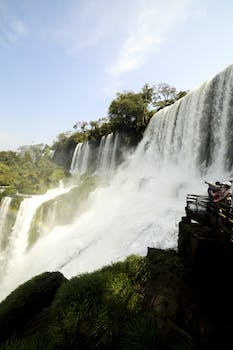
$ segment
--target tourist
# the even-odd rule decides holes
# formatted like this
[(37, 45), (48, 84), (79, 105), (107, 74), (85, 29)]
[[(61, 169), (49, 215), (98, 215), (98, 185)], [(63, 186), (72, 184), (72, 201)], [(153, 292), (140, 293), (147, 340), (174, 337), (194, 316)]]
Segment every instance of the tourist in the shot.
[(231, 207), (232, 205), (232, 189), (231, 187), (232, 185), (230, 181), (226, 181), (222, 183), (222, 189), (218, 198), (214, 198), (214, 203), (220, 203), (226, 205), (227, 207)]
[(214, 183), (205, 181), (205, 183), (209, 185), (208, 189), (208, 193), (210, 201), (213, 202), (221, 196), (222, 188), (222, 184), (218, 181), (217, 181)]

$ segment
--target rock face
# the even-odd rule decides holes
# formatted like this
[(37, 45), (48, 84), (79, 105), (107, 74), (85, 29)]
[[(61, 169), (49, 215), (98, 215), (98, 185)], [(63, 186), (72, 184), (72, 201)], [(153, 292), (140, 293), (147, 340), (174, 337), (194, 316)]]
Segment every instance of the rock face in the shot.
[[(149, 248), (147, 256), (129, 258), (124, 262), (103, 268), (103, 270), (66, 280), (60, 272), (46, 272), (21, 285), (0, 304), (0, 344), (7, 344), (0, 349), (6, 350), (10, 340), (14, 349), (30, 349), (28, 341), (33, 340), (34, 349), (53, 349), (68, 350), (67, 343), (73, 344), (69, 349), (76, 349), (78, 345), (83, 344), (82, 349), (91, 350), (101, 341), (100, 349), (111, 350), (139, 348), (149, 350), (167, 350), (171, 349), (190, 350), (216, 350), (233, 348), (232, 332), (233, 328), (233, 284), (231, 279), (233, 262), (233, 244), (219, 240), (215, 231), (211, 228), (183, 219), (179, 226), (178, 251)], [(39, 344), (36, 348), (37, 341), (39, 336)]]
[(73, 153), (75, 149), (75, 143), (71, 143), (62, 147), (63, 146), (58, 146), (53, 156), (53, 161), (58, 165), (62, 167), (67, 171), (69, 171), (71, 162), (72, 160)]
[[(159, 349), (175, 348), (183, 343), (189, 349), (195, 349), (195, 335), (188, 328), (184, 321), (184, 313), (188, 311), (188, 307), (191, 301), (186, 298), (186, 302), (184, 302), (184, 296), (190, 294), (190, 287), (187, 283), (184, 266), (181, 259), (175, 251), (167, 252), (152, 248), (148, 248), (148, 253), (147, 257), (150, 263), (151, 278), (146, 285), (145, 292), (145, 303), (150, 310), (151, 307), (156, 314), (158, 319), (158, 327)], [(160, 257), (158, 261), (158, 256)]]
[[(205, 322), (200, 325), (201, 337), (206, 344), (206, 349), (229, 349), (233, 348), (233, 340), (231, 334), (233, 330), (233, 284), (232, 280), (233, 252), (233, 245), (231, 242), (222, 240), (218, 233), (212, 228), (194, 223), (185, 222), (183, 219), (179, 224), (178, 253), (192, 264), (191, 266), (193, 278), (192, 283), (193, 285), (192, 292), (195, 291), (196, 295), (196, 305), (205, 317)], [(205, 334), (204, 328), (208, 325), (208, 334)], [(192, 327), (196, 329), (195, 321), (193, 318)]]
[(66, 279), (60, 272), (46, 272), (33, 278), (20, 286), (7, 297), (0, 305), (0, 342), (3, 342), (11, 336), (24, 336), (31, 332), (33, 327), (37, 327), (39, 332), (40, 327), (44, 327), (47, 321), (46, 310), (52, 302), (55, 294), (57, 290)]

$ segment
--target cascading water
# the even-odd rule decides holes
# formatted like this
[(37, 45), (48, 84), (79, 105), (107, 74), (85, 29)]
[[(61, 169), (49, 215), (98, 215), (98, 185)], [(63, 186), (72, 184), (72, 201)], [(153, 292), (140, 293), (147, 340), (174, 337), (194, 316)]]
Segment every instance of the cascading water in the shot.
[(80, 164), (82, 160), (81, 153), (82, 148), (83, 144), (84, 143), (78, 143), (76, 146), (72, 159), (70, 170), (70, 173), (73, 174), (78, 171), (79, 164)]
[(110, 172), (113, 172), (116, 168), (116, 154), (118, 145), (118, 141), (119, 137), (118, 133), (116, 133), (114, 138), (113, 143), (111, 155), (110, 165), (109, 169), (110, 167)]
[(96, 173), (99, 174), (105, 174), (108, 172), (113, 171), (115, 170), (116, 162), (116, 150), (118, 142), (118, 133), (115, 135), (112, 133), (102, 137), (100, 144), (98, 155)]
[[(106, 174), (114, 171), (116, 167), (116, 153), (118, 145), (118, 133), (115, 134), (111, 133), (101, 138), (96, 157), (90, 157), (92, 151), (89, 142), (78, 143), (75, 149), (72, 159), (70, 169), (70, 173), (73, 175), (77, 174), (82, 175), (86, 174), (90, 172), (90, 163), (92, 160), (96, 164), (95, 168), (95, 174), (100, 175)], [(93, 168), (91, 171), (92, 173), (94, 170)]]
[(86, 173), (88, 169), (88, 165), (90, 152), (90, 146), (88, 142), (84, 142), (86, 143), (78, 143), (76, 147), (73, 155), (70, 169), (70, 173), (74, 175), (75, 174), (80, 173), (78, 174), (82, 175)]
[[(217, 76), (172, 105), (158, 112), (152, 119), (146, 130), (142, 141), (130, 159), (119, 167), (117, 173), (108, 187), (98, 189), (89, 196), (89, 203), (86, 208), (72, 224), (61, 227), (57, 226), (48, 234), (40, 238), (30, 251), (21, 254), (21, 260), (17, 260), (17, 254), (12, 254), (9, 266), (1, 283), (1, 299), (18, 285), (35, 275), (45, 271), (61, 271), (67, 278), (85, 272), (89, 272), (111, 263), (122, 259), (131, 254), (145, 254), (148, 246), (164, 248), (176, 248), (177, 244), (178, 223), (184, 212), (187, 193), (195, 193), (206, 194), (204, 182), (205, 177), (221, 180), (228, 179), (232, 172), (233, 158), (232, 146), (233, 102), (233, 66), (231, 66)], [(20, 239), (25, 240), (26, 231), (18, 230), (17, 235), (18, 243), (20, 247)]]
[(2, 200), (0, 208), (0, 251), (4, 248), (5, 244), (6, 237), (5, 236), (5, 228), (7, 219), (7, 215), (9, 210), (12, 199), (11, 197), (4, 197)]
[(0, 255), (1, 264), (0, 269), (0, 281), (6, 277), (9, 269), (10, 271), (16, 267), (15, 263), (16, 264), (20, 262), (27, 249), (29, 237), (28, 236), (32, 220), (35, 213), (38, 207), (43, 203), (60, 195), (69, 191), (69, 188), (60, 188), (49, 190), (43, 195), (33, 196), (29, 198), (25, 198), (20, 205), (15, 223), (8, 237), (8, 244), (5, 248)]

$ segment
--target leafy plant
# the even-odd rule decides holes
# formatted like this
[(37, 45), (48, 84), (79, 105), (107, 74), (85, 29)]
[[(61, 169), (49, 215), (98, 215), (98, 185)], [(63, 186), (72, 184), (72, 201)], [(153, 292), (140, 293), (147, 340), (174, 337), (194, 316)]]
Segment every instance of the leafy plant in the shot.
[[(68, 338), (70, 346), (92, 349), (118, 349), (121, 336), (126, 324), (130, 324), (130, 321), (141, 314), (142, 296), (137, 285), (142, 281), (141, 273), (145, 267), (140, 268), (140, 264), (144, 265), (144, 259), (135, 256), (130, 258), (125, 261), (106, 267), (91, 274), (86, 274), (74, 278), (60, 288), (53, 303), (51, 313), (51, 335), (56, 347), (63, 349)], [(137, 276), (133, 278), (133, 271), (140, 271)]]
[(158, 349), (157, 327), (156, 316), (152, 313), (148, 313), (143, 315), (137, 316), (135, 317), (126, 324), (121, 338), (120, 345), (120, 350), (153, 350)]
[(12, 338), (10, 339), (5, 343), (0, 346), (0, 350), (53, 350), (48, 338), (45, 336), (38, 335), (27, 338), (19, 339)]

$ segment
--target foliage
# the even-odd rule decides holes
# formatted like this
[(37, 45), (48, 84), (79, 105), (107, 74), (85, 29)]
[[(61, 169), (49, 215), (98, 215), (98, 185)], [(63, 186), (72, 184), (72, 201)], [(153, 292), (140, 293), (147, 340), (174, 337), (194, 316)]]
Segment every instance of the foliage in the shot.
[(121, 339), (120, 350), (150, 350), (157, 349), (158, 344), (157, 327), (157, 321), (154, 313), (150, 312), (143, 314), (132, 319), (131, 322), (126, 323), (125, 327), (123, 330)]
[[(41, 234), (42, 227), (46, 227), (49, 231), (52, 230), (55, 225), (63, 225), (71, 223), (75, 217), (80, 214), (80, 212), (85, 210), (85, 205), (90, 193), (96, 188), (98, 179), (93, 176), (89, 177), (83, 176), (79, 181), (79, 185), (74, 187), (68, 192), (46, 202), (41, 205), (37, 210), (34, 216), (31, 224), (30, 231), (28, 237), (28, 249), (31, 248), (40, 236)], [(52, 220), (51, 219), (51, 210), (55, 212)]]
[(74, 147), (76, 143), (90, 141), (99, 142), (102, 136), (106, 135), (113, 132), (119, 131), (127, 136), (127, 143), (130, 145), (136, 145), (141, 140), (143, 133), (151, 118), (158, 110), (175, 102), (186, 94), (186, 91), (179, 91), (165, 83), (159, 83), (161, 84), (150, 86), (149, 84), (145, 84), (140, 91), (136, 93), (132, 91), (124, 91), (120, 93), (117, 93), (116, 98), (110, 104), (107, 117), (103, 118), (100, 118), (96, 121), (93, 120), (89, 122), (85, 121), (79, 121), (75, 123), (73, 127), (75, 131), (74, 133), (68, 132), (60, 134), (54, 144), (53, 148), (65, 147), (67, 149)]
[(51, 302), (55, 293), (59, 287), (65, 280), (64, 276), (58, 272), (50, 273), (46, 272), (33, 278), (20, 286), (15, 290), (4, 300), (0, 303), (0, 343), (21, 332), (22, 324), (26, 325), (30, 321), (44, 308), (46, 308)]
[[(112, 264), (92, 273), (88, 273), (75, 277), (68, 281), (60, 273), (54, 273), (55, 279), (48, 279), (48, 273), (38, 276), (19, 287), (4, 301), (0, 305), (0, 327), (1, 345), (0, 350), (19, 350), (23, 349), (40, 350), (44, 349), (53, 350), (92, 350), (96, 349), (103, 350), (151, 350), (186, 349), (193, 350), (195, 346), (192, 336), (169, 318), (155, 310), (151, 302), (151, 298), (161, 291), (155, 288), (151, 289), (151, 282), (156, 284), (158, 288), (166, 286), (167, 281), (162, 273), (163, 285), (158, 284), (151, 274), (151, 268), (155, 265), (159, 268), (163, 265), (171, 271), (175, 263), (175, 277), (179, 258), (173, 250), (165, 251), (158, 249), (150, 249), (146, 258), (134, 255), (129, 257), (124, 261)], [(160, 328), (168, 326), (168, 330)], [(40, 315), (45, 313), (45, 319)]]
[(163, 108), (172, 104), (187, 94), (187, 92), (186, 91), (182, 91), (178, 92), (175, 88), (165, 83), (159, 83), (158, 85), (153, 87), (154, 88), (152, 102), (153, 106), (158, 110), (162, 109)]
[(2, 163), (0, 163), (0, 185), (3, 186), (9, 186), (13, 183), (13, 179), (10, 167)]
[(184, 267), (184, 265), (181, 258), (177, 255), (176, 251), (172, 250), (173, 249), (167, 250), (158, 249), (152, 248), (154, 249), (151, 249), (147, 257), (147, 262), (150, 268), (153, 266), (160, 270), (165, 270), (169, 268), (169, 270), (175, 272), (176, 274), (181, 276), (185, 272)]
[(44, 147), (35, 145), (35, 146), (21, 148), (21, 152), (0, 152), (0, 185), (11, 186), (1, 193), (1, 196), (11, 195), (17, 192), (31, 194), (43, 193), (49, 188), (53, 187), (57, 184), (59, 180), (65, 177), (65, 171), (54, 164), (49, 157), (49, 150), (47, 146)]
[(17, 339), (13, 338), (9, 339), (6, 343), (0, 346), (0, 350), (53, 350), (53, 347), (51, 346), (49, 338), (45, 335), (40, 334), (40, 335), (33, 336), (21, 339)]
[[(23, 201), (24, 197), (22, 196), (16, 196), (12, 198), (11, 205), (10, 204), (11, 209), (13, 209), (18, 210), (22, 201)], [(4, 193), (5, 195), (5, 192)]]
[[(105, 349), (118, 349), (122, 337), (125, 336), (124, 330), (126, 326), (131, 324), (141, 313), (142, 295), (137, 287), (135, 281), (139, 282), (142, 278), (139, 273), (137, 277), (132, 277), (134, 271), (141, 271), (145, 268), (144, 264), (144, 259), (139, 257), (131, 257), (124, 262), (120, 262), (111, 266), (106, 267), (91, 274), (86, 274), (73, 278), (70, 282), (66, 283), (59, 289), (52, 307), (51, 319), (52, 321), (51, 330), (51, 335), (56, 347), (56, 348), (64, 349), (68, 339), (70, 348)], [(140, 268), (140, 263), (144, 267)]]
[(118, 93), (116, 98), (111, 104), (109, 108), (109, 115), (112, 126), (116, 130), (127, 128), (136, 128), (136, 126), (140, 126), (143, 122), (144, 110), (144, 101), (141, 94), (136, 94), (132, 92), (127, 92), (123, 93)]

